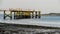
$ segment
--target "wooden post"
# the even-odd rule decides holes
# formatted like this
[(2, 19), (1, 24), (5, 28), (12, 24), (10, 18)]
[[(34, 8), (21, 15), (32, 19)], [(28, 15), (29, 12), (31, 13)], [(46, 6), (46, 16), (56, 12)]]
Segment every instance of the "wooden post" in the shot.
[(34, 18), (34, 12), (32, 12), (32, 18)]
[(17, 17), (17, 11), (15, 11), (14, 14), (14, 19), (18, 18)]
[(38, 18), (40, 18), (41, 17), (40, 12), (39, 10), (39, 13)]
[(32, 12), (30, 12), (30, 18), (32, 18)]
[(15, 11), (14, 14), (14, 19), (19, 19), (20, 15), (20, 12), (19, 11)]
[(37, 10), (35, 13), (35, 18), (37, 18)]
[(15, 18), (15, 11), (14, 13), (14, 20)]
[(12, 19), (12, 10), (10, 13), (10, 17), (9, 15), (10, 19)]
[(4, 12), (4, 20), (6, 18), (5, 15), (5, 9)]

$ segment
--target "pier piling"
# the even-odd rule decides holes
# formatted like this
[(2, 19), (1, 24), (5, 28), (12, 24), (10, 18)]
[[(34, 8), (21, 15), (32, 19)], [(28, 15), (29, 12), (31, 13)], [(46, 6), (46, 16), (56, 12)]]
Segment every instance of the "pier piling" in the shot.
[(34, 18), (34, 12), (32, 12), (32, 18)]
[(35, 18), (37, 18), (37, 10), (35, 13)]
[(38, 18), (40, 18), (41, 17), (40, 12), (39, 10), (38, 14)]
[(6, 19), (6, 17), (10, 17), (11, 20), (12, 18), (12, 12), (9, 13), (11, 14), (6, 14), (6, 10), (4, 10), (4, 19)]
[(5, 15), (5, 9), (4, 12), (4, 20), (6, 18)]

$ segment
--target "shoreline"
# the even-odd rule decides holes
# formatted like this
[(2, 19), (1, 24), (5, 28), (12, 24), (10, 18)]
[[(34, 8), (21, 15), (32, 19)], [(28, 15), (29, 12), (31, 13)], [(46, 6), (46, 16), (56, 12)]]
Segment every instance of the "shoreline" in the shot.
[(0, 21), (0, 25), (5, 26), (11, 26), (22, 27), (29, 28), (33, 28), (42, 29), (40, 28), (47, 29), (60, 29), (60, 27), (53, 27), (49, 26), (51, 27), (47, 26), (43, 26), (33, 25), (22, 24), (18, 24), (6, 23), (1, 23)]

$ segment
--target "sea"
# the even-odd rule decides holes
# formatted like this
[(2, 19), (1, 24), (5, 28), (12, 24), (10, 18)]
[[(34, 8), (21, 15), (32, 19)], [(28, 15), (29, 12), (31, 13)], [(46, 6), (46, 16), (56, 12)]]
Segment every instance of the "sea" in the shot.
[[(5, 15), (1, 14), (0, 15), (0, 22), (3, 23), (16, 24), (21, 24), (30, 25), (34, 25), (43, 26), (56, 27), (60, 27), (60, 16), (41, 16), (41, 18), (37, 18), (25, 19), (14, 19), (10, 20), (8, 16), (4, 21), (3, 16)], [(13, 15), (12, 17), (14, 18)]]

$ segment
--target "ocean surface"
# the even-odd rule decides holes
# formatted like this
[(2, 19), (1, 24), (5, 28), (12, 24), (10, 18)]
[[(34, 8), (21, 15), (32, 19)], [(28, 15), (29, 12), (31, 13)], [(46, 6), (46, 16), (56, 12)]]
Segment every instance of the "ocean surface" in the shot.
[(8, 23), (17, 24), (24, 24), (28, 25), (26, 24), (30, 25), (34, 25), (43, 26), (56, 27), (60, 27), (60, 16), (41, 16), (40, 20), (38, 17), (37, 19), (35, 18), (31, 19), (33, 18), (29, 19), (21, 19), (15, 20), (13, 19), (11, 20), (8, 18), (4, 20), (3, 18), (3, 14), (0, 14), (0, 22), (4, 23)]

